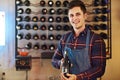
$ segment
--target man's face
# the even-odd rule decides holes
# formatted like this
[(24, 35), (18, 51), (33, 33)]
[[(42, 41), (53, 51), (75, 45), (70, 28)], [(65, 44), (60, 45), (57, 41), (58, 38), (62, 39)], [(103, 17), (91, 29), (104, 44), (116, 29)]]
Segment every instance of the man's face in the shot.
[(80, 29), (81, 27), (85, 27), (85, 26), (86, 13), (84, 14), (80, 7), (75, 7), (71, 9), (70, 8), (68, 14), (69, 20), (74, 29)]

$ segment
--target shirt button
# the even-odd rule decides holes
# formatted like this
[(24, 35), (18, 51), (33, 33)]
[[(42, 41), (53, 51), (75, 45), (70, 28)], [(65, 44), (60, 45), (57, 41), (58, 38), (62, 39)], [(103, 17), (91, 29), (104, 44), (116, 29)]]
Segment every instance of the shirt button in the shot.
[(76, 49), (76, 47), (73, 48)]

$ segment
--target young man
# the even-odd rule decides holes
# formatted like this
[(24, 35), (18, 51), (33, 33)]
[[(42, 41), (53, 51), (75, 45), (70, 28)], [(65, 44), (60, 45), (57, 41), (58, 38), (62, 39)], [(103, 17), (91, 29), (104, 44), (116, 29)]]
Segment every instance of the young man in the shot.
[(66, 50), (68, 53), (68, 57), (72, 65), (71, 65), (70, 69), (70, 73), (67, 73), (67, 76), (69, 77), (65, 77), (64, 73), (61, 73), (61, 80), (97, 80), (97, 78), (102, 76), (103, 75), (105, 71), (106, 61), (106, 49), (104, 41), (99, 35), (93, 32), (87, 27), (85, 25), (85, 21), (87, 17), (86, 8), (83, 2), (79, 0), (74, 0), (69, 3), (69, 9), (68, 14), (69, 20), (73, 28), (73, 31), (69, 32), (66, 34), (64, 34), (59, 42), (58, 47), (55, 52), (52, 59), (52, 65), (56, 68), (60, 69), (64, 60), (64, 54)]

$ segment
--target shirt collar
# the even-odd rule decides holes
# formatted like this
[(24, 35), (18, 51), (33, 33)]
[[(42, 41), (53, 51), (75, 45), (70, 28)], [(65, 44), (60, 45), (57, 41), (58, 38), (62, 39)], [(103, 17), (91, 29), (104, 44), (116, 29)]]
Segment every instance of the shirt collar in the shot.
[[(84, 36), (88, 34), (87, 33), (88, 27), (84, 27), (86, 28), (80, 33), (78, 37), (80, 36)], [(75, 33), (73, 29), (73, 35)]]

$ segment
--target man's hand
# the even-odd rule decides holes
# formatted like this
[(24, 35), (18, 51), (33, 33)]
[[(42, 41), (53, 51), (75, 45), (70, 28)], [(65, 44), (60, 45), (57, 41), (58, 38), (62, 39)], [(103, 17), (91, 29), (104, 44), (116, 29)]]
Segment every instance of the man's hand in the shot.
[(61, 80), (76, 80), (77, 78), (77, 76), (73, 74), (67, 74), (69, 73), (66, 74), (68, 77), (69, 78), (65, 77), (64, 73), (61, 73)]

